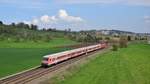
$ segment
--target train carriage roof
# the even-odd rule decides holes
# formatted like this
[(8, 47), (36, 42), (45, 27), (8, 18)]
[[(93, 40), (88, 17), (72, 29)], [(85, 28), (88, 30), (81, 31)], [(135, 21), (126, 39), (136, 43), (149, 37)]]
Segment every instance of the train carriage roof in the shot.
[(76, 52), (90, 48), (96, 47), (98, 45), (91, 45), (93, 46), (84, 47), (71, 50), (61, 52), (57, 53), (44, 56), (44, 58), (48, 58), (51, 57), (56, 58), (63, 55), (69, 54), (75, 52)]

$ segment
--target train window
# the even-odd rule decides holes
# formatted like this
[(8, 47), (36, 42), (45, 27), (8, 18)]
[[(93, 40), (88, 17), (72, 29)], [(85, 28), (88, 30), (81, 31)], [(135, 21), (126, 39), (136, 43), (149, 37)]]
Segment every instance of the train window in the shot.
[(59, 56), (58, 58), (57, 56), (57, 59), (61, 59), (62, 57), (63, 56)]
[(43, 58), (44, 61), (48, 61), (48, 58)]
[(52, 58), (52, 61), (55, 61), (55, 58)]

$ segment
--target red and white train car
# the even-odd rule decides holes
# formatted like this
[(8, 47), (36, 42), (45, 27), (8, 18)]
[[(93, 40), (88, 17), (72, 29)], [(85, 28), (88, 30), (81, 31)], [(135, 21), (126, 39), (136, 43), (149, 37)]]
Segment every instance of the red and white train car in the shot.
[(76, 49), (66, 51), (62, 52), (49, 55), (44, 56), (41, 64), (44, 68), (45, 67), (58, 63), (71, 58), (82, 55), (83, 54), (84, 54), (100, 49), (105, 48), (107, 45), (107, 43), (101, 43), (99, 44), (86, 47), (84, 47)]

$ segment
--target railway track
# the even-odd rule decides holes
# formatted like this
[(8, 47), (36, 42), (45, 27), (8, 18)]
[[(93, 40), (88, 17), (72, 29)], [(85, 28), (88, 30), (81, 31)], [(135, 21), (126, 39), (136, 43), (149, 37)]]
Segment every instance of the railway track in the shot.
[(35, 79), (45, 75), (49, 73), (51, 73), (56, 70), (57, 70), (62, 67), (66, 66), (66, 65), (77, 61), (83, 58), (91, 55), (99, 51), (100, 50), (96, 50), (96, 51), (91, 52), (86, 55), (86, 54), (81, 55), (77, 57), (73, 58), (70, 59), (57, 64), (52, 66), (48, 68), (36, 67), (38, 68), (33, 69), (23, 73), (15, 75), (5, 79), (0, 80), (0, 84), (25, 84)]

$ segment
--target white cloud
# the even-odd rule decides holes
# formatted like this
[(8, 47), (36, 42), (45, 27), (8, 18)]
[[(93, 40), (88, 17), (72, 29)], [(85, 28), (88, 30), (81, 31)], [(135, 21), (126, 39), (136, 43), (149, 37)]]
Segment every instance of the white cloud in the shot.
[(122, 4), (135, 5), (148, 6), (150, 6), (150, 0), (63, 0), (59, 1), (61, 0), (56, 0), (57, 3), (70, 4)]
[(37, 19), (35, 19), (31, 22), (34, 24), (38, 24), (39, 22), (39, 20)]
[(69, 14), (65, 11), (67, 10), (59, 10), (58, 14), (58, 18), (61, 20), (69, 22), (82, 22), (84, 20), (82, 18), (68, 15)]
[(49, 23), (50, 21), (50, 17), (47, 15), (45, 15), (41, 17), (40, 20), (45, 23)]
[(62, 10), (59, 10), (58, 16), (61, 18), (69, 16), (68, 15), (66, 11), (61, 9)]
[(42, 25), (50, 26), (48, 25), (56, 25), (54, 26), (59, 25), (67, 25), (78, 24), (84, 22), (84, 21), (81, 17), (73, 16), (69, 15), (66, 10), (65, 10), (62, 9), (57, 12), (59, 13), (53, 16), (45, 15), (44, 15), (38, 18), (34, 18), (33, 20), (29, 21), (23, 21), (27, 24), (31, 24)]

